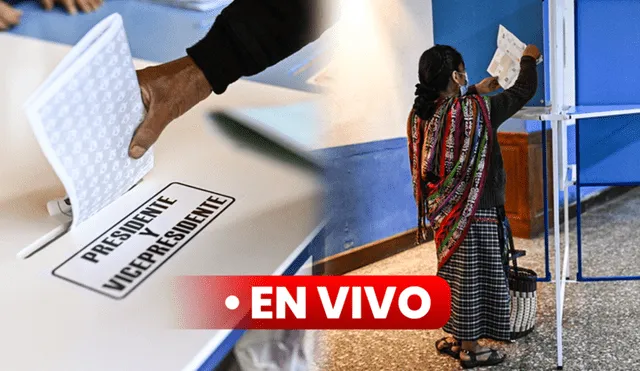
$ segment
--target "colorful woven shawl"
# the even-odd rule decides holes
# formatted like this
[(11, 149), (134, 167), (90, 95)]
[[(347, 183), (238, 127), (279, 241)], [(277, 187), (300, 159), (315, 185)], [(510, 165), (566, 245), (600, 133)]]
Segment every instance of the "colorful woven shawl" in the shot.
[(413, 181), (414, 193), (418, 208), (418, 243), (424, 242), (426, 235), (426, 219), (434, 230), (439, 269), (461, 244), (468, 232), (473, 217), (477, 209), (487, 173), (493, 136), (490, 119), (489, 100), (477, 95), (469, 95), (464, 97), (448, 98), (440, 101), (432, 118), (428, 121), (422, 120), (413, 110), (409, 116), (408, 125), (409, 155)]

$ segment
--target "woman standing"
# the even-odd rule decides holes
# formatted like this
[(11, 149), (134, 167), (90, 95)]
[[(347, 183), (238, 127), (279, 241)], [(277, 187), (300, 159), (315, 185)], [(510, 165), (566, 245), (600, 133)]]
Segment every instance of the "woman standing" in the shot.
[(447, 281), (451, 288), (452, 303), (450, 320), (443, 329), (451, 335), (436, 342), (436, 349), (459, 360), (464, 368), (500, 364), (506, 356), (492, 349), (480, 347), (477, 340), (485, 338), (503, 341), (510, 341), (510, 298), (506, 273), (508, 266), (506, 243), (510, 232), (504, 211), (506, 177), (497, 136), (499, 126), (518, 111), (534, 96), (537, 86), (536, 59), (541, 55), (536, 47), (531, 45), (526, 48), (520, 62), (521, 70), (518, 79), (510, 89), (489, 98), (480, 96), (500, 88), (495, 78), (489, 78), (467, 90), (468, 82), (464, 61), (460, 53), (450, 46), (438, 45), (424, 52), (419, 61), (419, 78), (414, 105), (408, 120), (409, 155), (415, 196), (418, 208), (418, 232), (420, 241), (424, 241), (428, 221), (434, 231), (438, 262), (438, 275)]

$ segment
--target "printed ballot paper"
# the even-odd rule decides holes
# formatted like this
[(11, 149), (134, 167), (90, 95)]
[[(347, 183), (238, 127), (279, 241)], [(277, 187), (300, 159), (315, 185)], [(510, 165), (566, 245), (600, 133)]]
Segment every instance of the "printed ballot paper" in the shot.
[[(497, 43), (497, 49), (487, 70), (490, 75), (497, 78), (500, 85), (503, 89), (507, 89), (513, 86), (520, 72), (520, 60), (527, 45), (522, 42), (513, 34), (500, 24), (499, 29)], [(537, 62), (539, 64), (542, 60), (542, 56)]]
[(38, 142), (51, 165), (65, 187), (72, 209), (72, 229), (77, 226), (114, 201), (138, 182), (154, 165), (153, 150), (148, 151), (140, 160), (133, 160), (128, 155), (128, 146), (135, 130), (145, 116), (144, 108), (133, 62), (122, 19), (119, 14), (113, 14), (100, 22), (83, 37), (26, 103), (25, 110)]

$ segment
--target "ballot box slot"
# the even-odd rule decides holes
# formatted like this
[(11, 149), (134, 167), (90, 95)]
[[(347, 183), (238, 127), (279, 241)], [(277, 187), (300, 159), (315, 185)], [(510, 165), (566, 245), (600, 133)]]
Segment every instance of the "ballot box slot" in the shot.
[[(69, 231), (73, 220), (72, 205), (69, 196), (66, 196), (49, 201), (47, 204), (47, 209), (50, 217), (58, 221), (58, 225), (48, 232), (38, 238), (37, 240), (20, 250), (15, 256), (19, 259), (26, 259), (33, 256), (45, 248), (50, 245)], [(125, 194), (129, 192), (142, 182), (142, 178), (128, 190)]]

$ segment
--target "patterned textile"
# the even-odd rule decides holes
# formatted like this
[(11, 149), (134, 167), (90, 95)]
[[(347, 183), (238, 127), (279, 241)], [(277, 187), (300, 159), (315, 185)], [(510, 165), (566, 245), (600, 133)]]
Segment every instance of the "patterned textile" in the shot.
[(485, 338), (501, 341), (508, 341), (511, 337), (511, 300), (503, 257), (505, 247), (500, 238), (500, 233), (508, 233), (499, 222), (497, 209), (478, 209), (472, 222), (467, 235), (457, 251), (438, 272), (438, 276), (446, 280), (450, 284), (452, 301), (450, 321), (442, 329), (461, 341), (473, 341)]
[(409, 155), (413, 181), (414, 194), (418, 209), (418, 242), (424, 242), (428, 219), (435, 233), (438, 261), (438, 267), (442, 267), (461, 244), (469, 230), (472, 218), (478, 206), (485, 182), (492, 145), (492, 132), (489, 108), (489, 99), (474, 95), (443, 99), (439, 102), (434, 115), (429, 121), (422, 120), (413, 110), (409, 117), (407, 131), (409, 142)]

